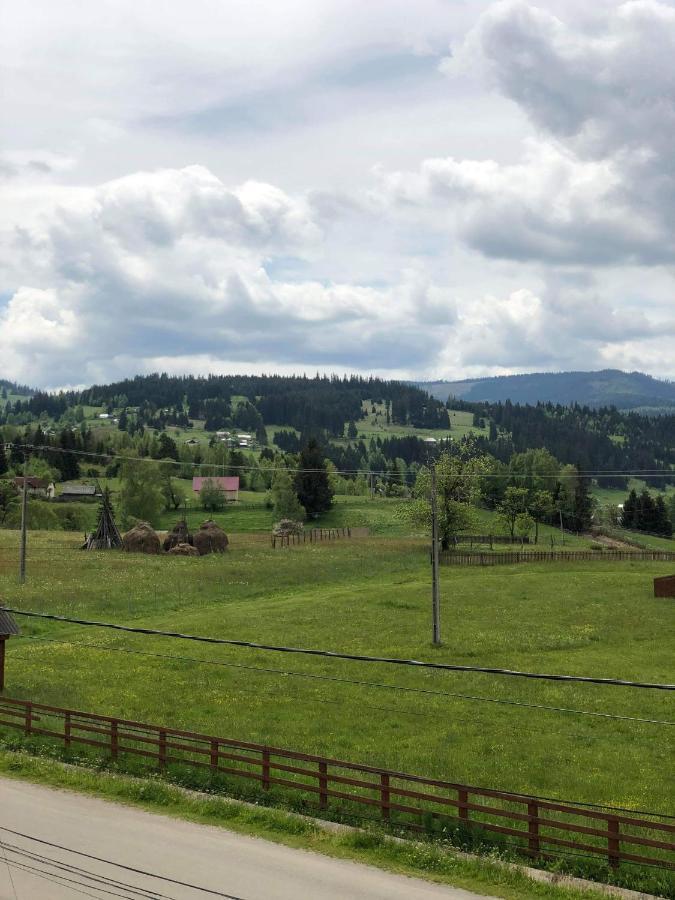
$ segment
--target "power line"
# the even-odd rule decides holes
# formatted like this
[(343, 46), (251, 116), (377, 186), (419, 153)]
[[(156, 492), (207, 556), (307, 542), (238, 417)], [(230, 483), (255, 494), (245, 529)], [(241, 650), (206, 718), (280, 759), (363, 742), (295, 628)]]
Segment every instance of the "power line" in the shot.
[(60, 850), (97, 862), (111, 866), (139, 875), (160, 880), (168, 883), (198, 891), (227, 900), (243, 900), (243, 898), (228, 894), (212, 889), (168, 877), (127, 865), (108, 859), (99, 857), (30, 835), (0, 825), (0, 830), (18, 837)]
[[(581, 477), (617, 477), (622, 476), (643, 479), (675, 476), (675, 469), (633, 469), (593, 470), (581, 470), (568, 474), (563, 473), (553, 474), (549, 472), (509, 473), (505, 475), (500, 473), (468, 473), (453, 475), (453, 479), (463, 480), (491, 478), (523, 479), (540, 478), (551, 480), (574, 479)], [(169, 458), (157, 459), (147, 456), (124, 456), (112, 451), (104, 452), (88, 451), (45, 445), (20, 444), (5, 444), (5, 447), (42, 452), (76, 455), (111, 461), (117, 460), (169, 465), (199, 469), (222, 469), (223, 465), (217, 462), (205, 463), (176, 460)], [(326, 473), (326, 468), (304, 468), (281, 466), (261, 466), (257, 464), (229, 465), (225, 468), (240, 471), (256, 471), (274, 473), (280, 471), (295, 473)], [(405, 478), (407, 474), (396, 471), (361, 469), (335, 469), (333, 474), (344, 475), (373, 475), (390, 478), (397, 477)]]
[(670, 691), (675, 690), (675, 684), (640, 682), (614, 678), (529, 672), (496, 667), (472, 666), (390, 657), (381, 657), (362, 654), (356, 654), (312, 648), (303, 648), (266, 644), (250, 641), (202, 636), (88, 620), (23, 610), (0, 605), (2, 611), (33, 618), (38, 618), (91, 627), (104, 628), (132, 633), (221, 645), (227, 645), (264, 651), (308, 655), (334, 659), (405, 666), (446, 671), (469, 672), (552, 681), (583, 683)]
[[(60, 639), (38, 639), (34, 642), (65, 644), (72, 646), (92, 648), (108, 652), (120, 652), (157, 658), (228, 668), (232, 668), (271, 674), (382, 689), (478, 702), (485, 702), (524, 708), (566, 713), (656, 725), (675, 726), (675, 722), (651, 719), (563, 707), (529, 703), (501, 698), (491, 698), (438, 690), (375, 682), (324, 675), (203, 659), (172, 654), (162, 654), (130, 648), (117, 647)], [(387, 707), (367, 706), (369, 708), (384, 711), (400, 712), (404, 714), (436, 716), (415, 711)], [(338, 702), (321, 698), (293, 697), (310, 702)], [(32, 657), (12, 653), (10, 658), (31, 661)], [(278, 692), (266, 692), (271, 696), (285, 696)], [(237, 690), (249, 690), (237, 686)]]

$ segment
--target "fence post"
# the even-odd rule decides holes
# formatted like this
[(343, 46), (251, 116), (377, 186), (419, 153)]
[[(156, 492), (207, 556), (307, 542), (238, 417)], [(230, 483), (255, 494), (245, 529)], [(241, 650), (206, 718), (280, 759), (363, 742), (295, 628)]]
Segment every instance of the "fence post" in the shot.
[(463, 789), (458, 789), (457, 793), (458, 803), (459, 803), (458, 810), (459, 819), (464, 822), (468, 822), (469, 816), (469, 811), (467, 807), (468, 801), (468, 791)]
[(110, 739), (111, 759), (117, 759), (119, 747), (118, 728), (118, 722), (114, 719), (110, 724)]
[(618, 867), (620, 862), (620, 849), (619, 822), (617, 818), (612, 817), (608, 817), (607, 823), (608, 825), (608, 861), (610, 866), (614, 868)]
[(389, 775), (383, 772), (380, 779), (381, 783), (381, 787), (380, 791), (381, 795), (381, 808), (382, 818), (389, 821), (390, 815), (390, 793), (389, 789), (390, 783)]
[(538, 803), (531, 801), (528, 804), (528, 848), (530, 855), (535, 856), (539, 855), (540, 849), (538, 813)]
[(167, 762), (167, 735), (165, 730), (160, 730), (159, 733), (158, 760), (159, 767), (163, 769), (166, 768)]
[(70, 712), (66, 712), (64, 718), (64, 745), (67, 751), (70, 747), (71, 743), (71, 716)]
[(327, 792), (328, 788), (327, 769), (327, 762), (319, 762), (319, 794), (320, 808), (325, 809), (328, 804), (328, 796)]
[(264, 749), (262, 752), (262, 786), (264, 790), (269, 790), (270, 786), (270, 753), (268, 749)]
[(219, 756), (219, 744), (217, 739), (212, 739), (210, 743), (210, 766), (212, 770), (217, 770), (218, 766)]
[(29, 702), (27, 702), (25, 708), (25, 734), (30, 735), (32, 731), (32, 704)]

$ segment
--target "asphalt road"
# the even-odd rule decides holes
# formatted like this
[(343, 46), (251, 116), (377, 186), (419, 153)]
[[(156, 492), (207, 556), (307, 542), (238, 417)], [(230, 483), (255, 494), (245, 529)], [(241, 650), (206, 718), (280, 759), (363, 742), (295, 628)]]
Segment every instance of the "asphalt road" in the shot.
[[(335, 859), (214, 828), (148, 813), (102, 800), (19, 781), (0, 779), (0, 876), (0, 900), (78, 900), (83, 896), (106, 900), (115, 897), (152, 900), (192, 900), (226, 896), (238, 900), (385, 900), (476, 900), (479, 895), (383, 872), (373, 867)], [(72, 850), (98, 857), (100, 861), (74, 854)], [(69, 848), (52, 847), (35, 839)], [(110, 865), (111, 860), (131, 869)], [(5, 829), (26, 835), (21, 837)], [(129, 869), (143, 870), (146, 875)]]

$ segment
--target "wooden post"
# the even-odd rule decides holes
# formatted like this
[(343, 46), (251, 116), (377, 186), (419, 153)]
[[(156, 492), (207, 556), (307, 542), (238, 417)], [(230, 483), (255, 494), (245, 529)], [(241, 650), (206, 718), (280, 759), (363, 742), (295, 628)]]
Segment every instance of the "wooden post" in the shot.
[(210, 745), (210, 765), (211, 769), (216, 770), (218, 769), (219, 755), (219, 744), (216, 739), (212, 739)]
[(459, 802), (458, 811), (459, 819), (464, 822), (468, 822), (469, 816), (469, 811), (467, 807), (468, 801), (468, 792), (460, 788), (457, 793), (458, 795), (458, 804)]
[(0, 634), (0, 692), (4, 691), (5, 669), (5, 648), (6, 636)]
[(112, 721), (110, 724), (110, 740), (111, 758), (115, 760), (117, 759), (119, 746), (118, 739), (118, 725), (117, 721)]
[(325, 809), (328, 804), (328, 796), (327, 792), (328, 788), (327, 769), (327, 762), (319, 762), (319, 790), (320, 808)]
[(536, 820), (538, 817), (538, 803), (531, 801), (528, 805), (528, 850), (531, 856), (538, 856), (540, 851), (539, 830), (539, 825)]
[(167, 762), (167, 735), (165, 730), (160, 730), (159, 733), (158, 760), (159, 767), (162, 769), (166, 768)]
[(383, 773), (381, 776), (381, 808), (382, 818), (389, 821), (390, 815), (390, 792), (389, 790), (390, 782), (388, 774)]
[(270, 786), (270, 754), (269, 750), (265, 749), (262, 752), (262, 786), (264, 790), (269, 790)]
[(620, 850), (619, 823), (618, 819), (610, 817), (608, 820), (608, 861), (610, 866), (614, 868), (618, 868), (620, 861)]

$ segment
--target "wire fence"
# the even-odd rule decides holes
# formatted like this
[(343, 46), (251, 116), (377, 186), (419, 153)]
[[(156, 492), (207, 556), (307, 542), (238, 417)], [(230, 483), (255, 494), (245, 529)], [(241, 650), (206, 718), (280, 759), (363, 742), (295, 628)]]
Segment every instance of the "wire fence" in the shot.
[(202, 770), (212, 775), (255, 783), (262, 790), (303, 796), (304, 804), (347, 816), (365, 808), (369, 818), (416, 831), (431, 833), (454, 829), (475, 839), (508, 841), (517, 852), (532, 859), (547, 859), (564, 851), (584, 854), (616, 868), (623, 862), (675, 870), (675, 822), (671, 816), (621, 810), (472, 786), (270, 746), (4, 697), (0, 701), (0, 727), (60, 742), (67, 751), (78, 747), (90, 748), (115, 762), (127, 757), (139, 758), (162, 772), (176, 766)]

